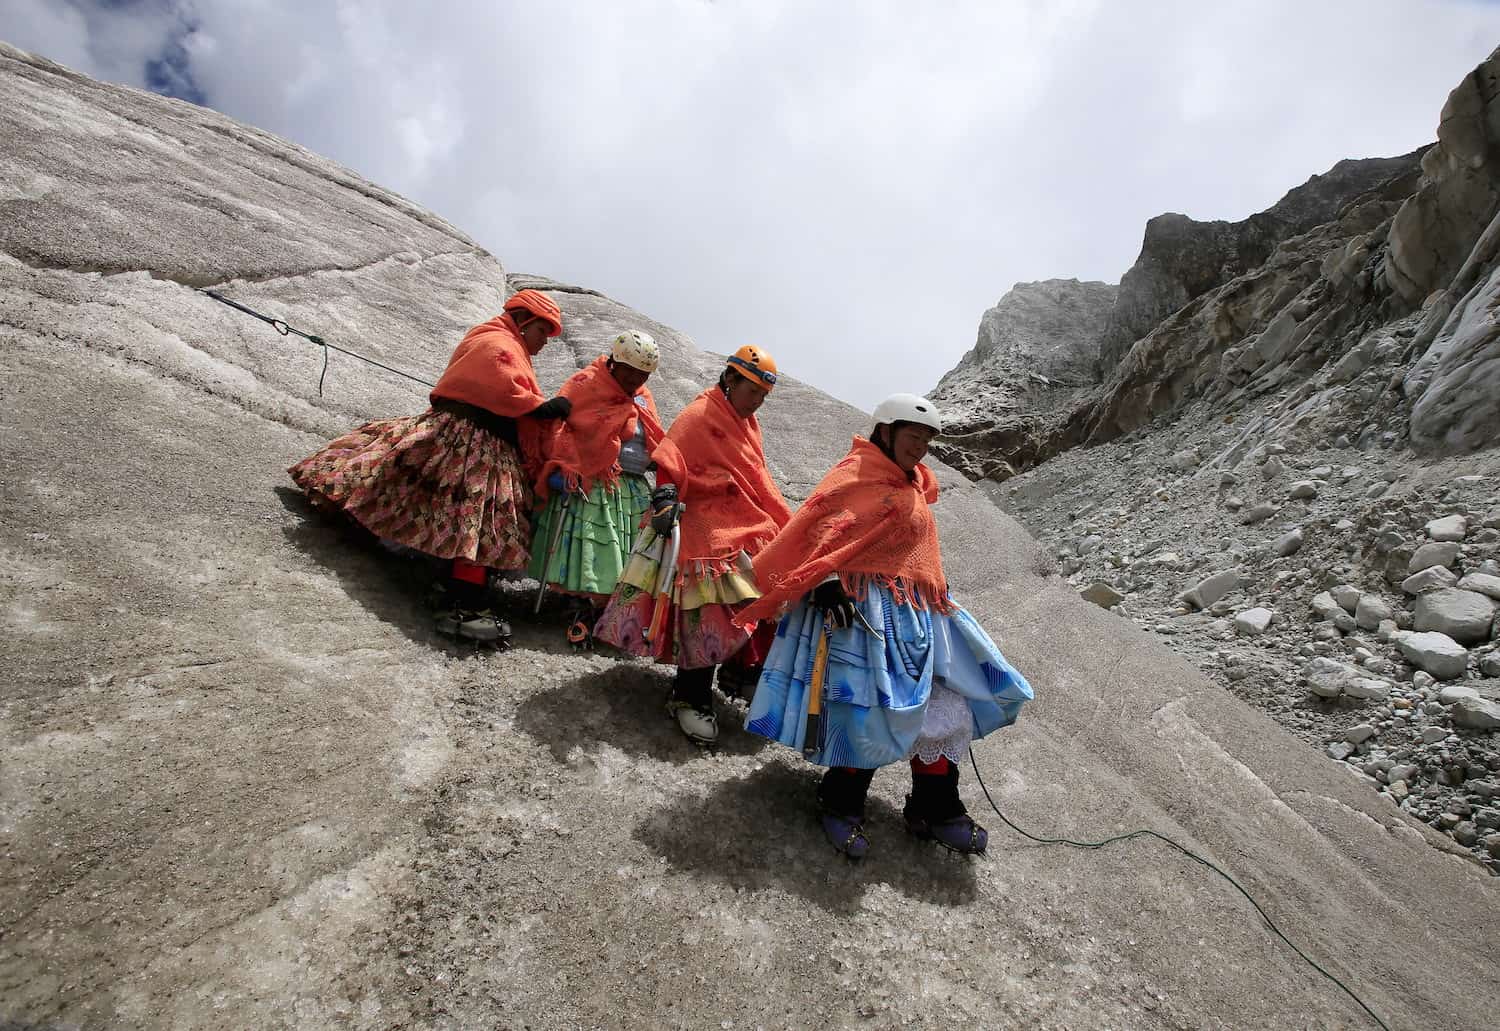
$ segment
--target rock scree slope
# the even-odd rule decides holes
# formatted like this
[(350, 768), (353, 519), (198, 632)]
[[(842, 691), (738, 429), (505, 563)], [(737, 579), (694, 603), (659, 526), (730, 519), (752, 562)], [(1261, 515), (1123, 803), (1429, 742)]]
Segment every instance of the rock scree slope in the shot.
[[(1024, 373), (1025, 365), (954, 370), (974, 377), (968, 405), (937, 449), (1047, 545), (1082, 596), (1157, 633), (1227, 689), (1259, 707), (1500, 874), (1500, 694), (1500, 626), (1493, 618), (1499, 582), (1500, 340), (1492, 314), (1500, 288), (1500, 162), (1495, 140), (1500, 62), (1494, 55), (1462, 79), (1439, 115), (1436, 144), (1396, 159), (1342, 163), (1243, 223), (1198, 223), (1172, 215), (1151, 221), (1140, 258), (1121, 284), (1115, 311), (1145, 312), (1144, 334), (1098, 388), (1067, 411), (1009, 411), (992, 400)], [(1014, 337), (1036, 322), (1002, 305), (984, 314), (980, 337)], [(1089, 341), (1098, 312), (1052, 312), (1055, 338)], [(1260, 240), (1241, 250), (1213, 242)]]
[[(0, 374), (0, 550), (0, 1023), (85, 1027), (874, 1027), (955, 1025), (1040, 1028), (1367, 1027), (1369, 1018), (1274, 939), (1236, 894), (1194, 862), (1147, 843), (1087, 853), (1032, 845), (992, 821), (991, 856), (968, 863), (917, 845), (899, 831), (900, 775), (881, 774), (872, 795), (873, 857), (853, 868), (824, 846), (808, 810), (815, 775), (794, 756), (735, 732), (714, 756), (686, 747), (658, 711), (666, 674), (647, 665), (560, 650), (558, 627), (518, 625), (518, 647), (502, 656), (451, 649), (430, 633), (400, 562), (307, 513), (283, 468), (359, 420), (419, 411), (422, 388), (335, 354), (320, 398), (318, 353), (191, 290), (205, 284), (412, 373), (436, 375), (457, 337), (523, 281), (553, 289), (570, 327), (538, 363), (551, 387), (625, 325), (646, 327), (664, 344), (657, 394), (670, 416), (710, 378), (718, 363), (680, 335), (594, 292), (514, 276), (454, 227), (309, 152), (200, 108), (102, 84), (0, 45)], [(1019, 724), (976, 749), (997, 802), (1035, 831), (1093, 836), (1149, 825), (1231, 870), (1290, 935), (1396, 1027), (1475, 1028), (1490, 1022), (1500, 981), (1482, 931), (1500, 918), (1495, 880), (1211, 682), (1146, 634), (1074, 595), (1026, 533), (957, 474), (943, 468), (939, 515), (952, 585), (1038, 689)], [(763, 411), (772, 465), (793, 496), (803, 494), (869, 419), (790, 379)]]

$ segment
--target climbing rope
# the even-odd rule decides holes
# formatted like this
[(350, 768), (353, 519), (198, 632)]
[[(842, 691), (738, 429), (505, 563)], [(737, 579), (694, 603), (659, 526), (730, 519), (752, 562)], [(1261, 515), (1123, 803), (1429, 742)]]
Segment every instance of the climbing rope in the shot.
[(1096, 850), (1116, 842), (1126, 841), (1140, 837), (1155, 838), (1222, 877), (1247, 900), (1264, 921), (1268, 928), (1299, 957), (1316, 971), (1341, 989), (1370, 1016), (1383, 1031), (1389, 1031), (1388, 1025), (1353, 991), (1342, 981), (1322, 967), (1299, 948), (1280, 930), (1257, 901), (1229, 874), (1209, 860), (1164, 835), (1149, 829), (1139, 829), (1092, 842), (1077, 841), (1066, 838), (1044, 838), (1027, 832), (1010, 820), (997, 806), (983, 781), (972, 748), (969, 753), (976, 779), (986, 799), (999, 818), (1015, 832), (1032, 841), (1042, 844), (1060, 844), (1088, 850)]
[(329, 360), (329, 351), (333, 350), (425, 386), (434, 387), (434, 383), (392, 367), (361, 354), (329, 343), (320, 336), (306, 333), (294, 328), (284, 321), (261, 313), (211, 290), (203, 289), (202, 293), (219, 302), (268, 324), (283, 336), (296, 335), (323, 349), (323, 362), (318, 383), (318, 393), (321, 398)]

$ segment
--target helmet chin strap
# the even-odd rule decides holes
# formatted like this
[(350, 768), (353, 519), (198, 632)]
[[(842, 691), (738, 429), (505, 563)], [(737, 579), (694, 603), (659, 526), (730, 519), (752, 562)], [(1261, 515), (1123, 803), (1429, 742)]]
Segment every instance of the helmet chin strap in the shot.
[[(900, 468), (900, 463), (896, 458), (893, 448), (894, 434), (898, 426), (906, 424), (898, 421), (893, 423), (878, 424), (872, 435), (872, 441), (881, 452)], [(915, 479), (915, 470), (903, 470), (909, 479)], [(882, 425), (886, 431), (884, 435), (879, 432)]]

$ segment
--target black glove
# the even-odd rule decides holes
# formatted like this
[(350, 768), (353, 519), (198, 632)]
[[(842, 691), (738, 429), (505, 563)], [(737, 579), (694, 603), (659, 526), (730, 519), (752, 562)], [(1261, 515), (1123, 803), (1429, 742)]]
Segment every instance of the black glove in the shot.
[(669, 537), (677, 521), (679, 510), (677, 489), (675, 485), (667, 484), (655, 488), (651, 496), (650, 505), (652, 513), (651, 524), (653, 530), (659, 537)]
[(848, 595), (837, 577), (832, 577), (819, 584), (814, 590), (811, 595), (813, 605), (823, 611), (825, 619), (840, 629), (847, 629), (855, 623), (856, 611), (853, 599)]
[(563, 396), (556, 396), (545, 402), (526, 414), (530, 417), (543, 420), (560, 419), (565, 419), (570, 415), (572, 408), (571, 400)]

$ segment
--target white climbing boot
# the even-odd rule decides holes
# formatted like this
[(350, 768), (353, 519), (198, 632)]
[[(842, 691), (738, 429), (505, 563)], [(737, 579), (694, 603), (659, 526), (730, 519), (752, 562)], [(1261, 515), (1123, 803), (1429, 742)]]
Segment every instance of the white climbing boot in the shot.
[(674, 718), (682, 732), (694, 743), (705, 746), (714, 744), (717, 740), (718, 732), (716, 716), (712, 710), (699, 710), (687, 702), (669, 698), (666, 704), (668, 715)]

